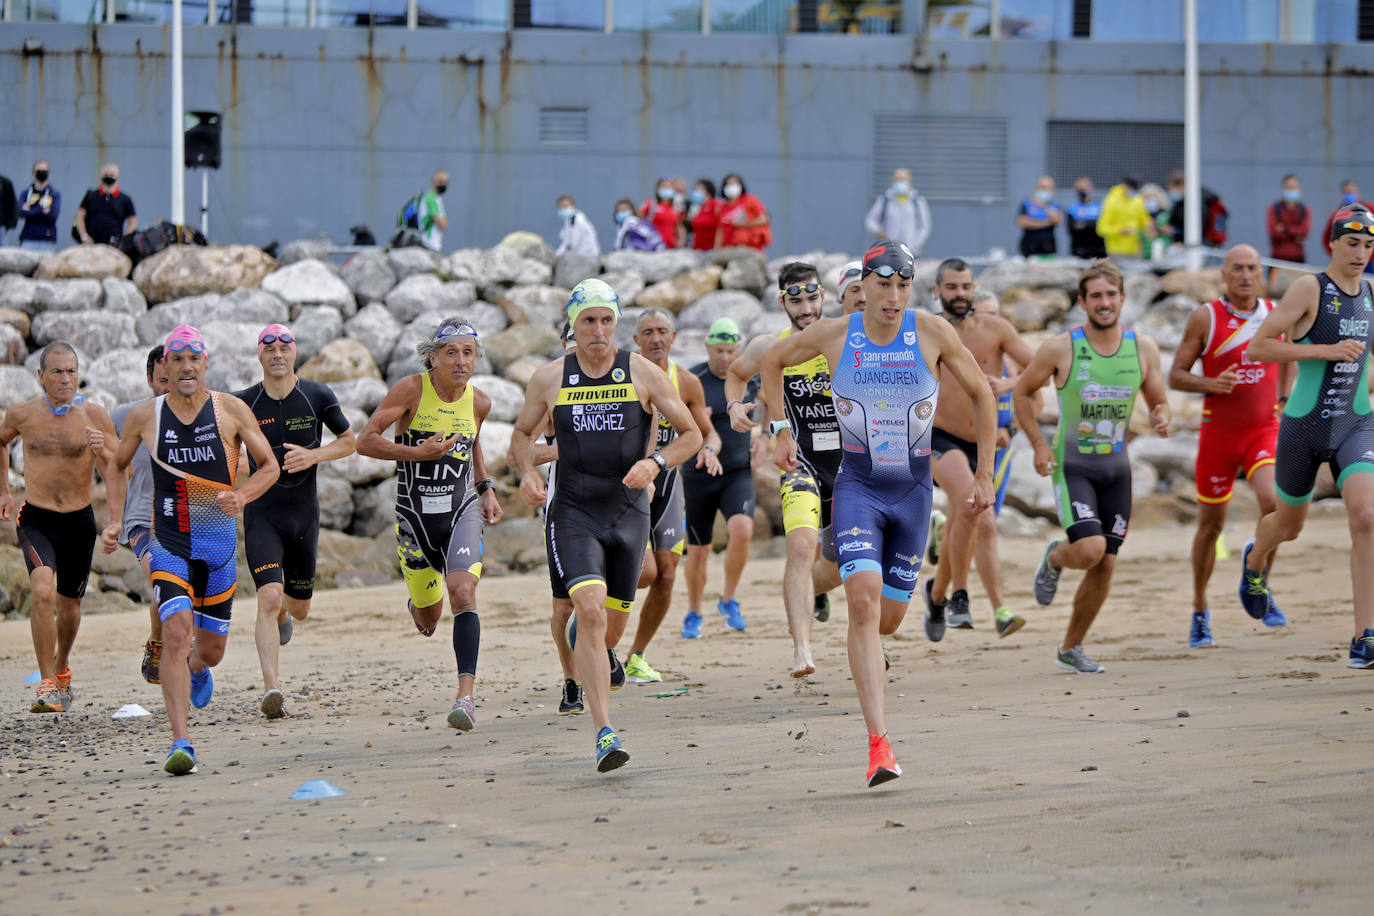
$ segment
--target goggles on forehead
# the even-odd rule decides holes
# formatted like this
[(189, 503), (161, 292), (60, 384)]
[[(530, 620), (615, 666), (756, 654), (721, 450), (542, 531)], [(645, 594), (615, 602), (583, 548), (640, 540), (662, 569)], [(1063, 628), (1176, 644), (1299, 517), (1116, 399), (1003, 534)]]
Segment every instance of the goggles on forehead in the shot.
[(798, 297), (804, 293), (811, 294), (818, 292), (821, 288), (820, 282), (812, 282), (802, 285), (790, 285), (781, 292), (787, 296)]
[(1366, 223), (1354, 221), (1349, 221), (1338, 225), (1338, 228), (1355, 232), (1367, 231), (1374, 236), (1374, 223)]
[(914, 272), (913, 268), (909, 267), (902, 269), (895, 268), (890, 265), (886, 264), (867, 269), (869, 273), (875, 273), (879, 276), (885, 278), (890, 278), (895, 275), (904, 280), (910, 280), (914, 276)]
[(850, 267), (845, 270), (841, 276), (842, 279), (858, 276), (862, 273), (862, 267)]
[(463, 323), (458, 325), (448, 324), (444, 325), (436, 335), (435, 339), (440, 342), (453, 337), (471, 337), (475, 339), (478, 337), (478, 332), (471, 324)]
[(295, 342), (293, 334), (289, 332), (283, 332), (279, 334), (274, 333), (264, 334), (259, 340), (259, 345), (270, 345), (279, 341), (285, 344), (292, 344)]
[(180, 352), (188, 350), (195, 354), (203, 354), (206, 350), (206, 345), (203, 340), (175, 340), (165, 344), (165, 349), (170, 352)]

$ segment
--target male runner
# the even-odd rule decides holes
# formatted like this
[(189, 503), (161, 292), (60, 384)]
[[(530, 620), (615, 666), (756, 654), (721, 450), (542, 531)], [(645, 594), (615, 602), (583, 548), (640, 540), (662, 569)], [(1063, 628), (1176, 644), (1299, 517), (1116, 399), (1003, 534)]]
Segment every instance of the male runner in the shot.
[[(1213, 646), (1206, 590), (1215, 564), (1217, 542), (1222, 533), (1237, 472), (1244, 472), (1255, 493), (1261, 517), (1275, 511), (1274, 466), (1279, 424), (1275, 405), (1285, 403), (1292, 384), (1292, 364), (1256, 363), (1249, 358), (1245, 349), (1275, 304), (1259, 296), (1263, 276), (1258, 251), (1247, 245), (1237, 245), (1228, 251), (1221, 271), (1227, 294), (1196, 309), (1189, 318), (1168, 376), (1168, 385), (1176, 390), (1203, 393), (1205, 400), (1195, 468), (1198, 508), (1197, 529), (1192, 546), (1193, 610), (1189, 634), (1190, 648)], [(1283, 626), (1288, 621), (1272, 602), (1261, 619), (1270, 627)], [(1201, 358), (1202, 375), (1194, 375), (1191, 368)]]
[[(931, 442), (933, 479), (948, 495), (950, 511), (943, 532), (936, 574), (926, 580), (924, 630), (930, 641), (941, 641), (947, 626), (974, 629), (967, 590), (968, 575), (977, 545), (986, 545), (986, 562), (981, 572), (994, 608), (994, 621), (999, 637), (1005, 637), (1024, 626), (1025, 620), (1003, 604), (1000, 558), (997, 551), (997, 528), (995, 512), (973, 513), (968, 498), (977, 468), (977, 445), (970, 439), (976, 432), (972, 407), (960, 390), (950, 388), (937, 406)], [(946, 321), (955, 328), (960, 340), (976, 359), (998, 401), (1015, 386), (1016, 376), (1006, 377), (1005, 361), (1008, 357), (1022, 370), (1030, 361), (1032, 352), (1011, 323), (1000, 316), (977, 312), (974, 308), (975, 284), (971, 267), (959, 258), (948, 258), (938, 266), (933, 291)]]
[(839, 269), (836, 282), (842, 314), (850, 314), (864, 310), (865, 302), (861, 280), (862, 270), (862, 261), (857, 260), (848, 262)]
[[(479, 439), (481, 425), (490, 411), (491, 399), (469, 383), (482, 354), (476, 328), (464, 318), (442, 319), (432, 336), (416, 344), (425, 372), (401, 379), (381, 401), (356, 443), (359, 454), (397, 462), (396, 534), (401, 569), (409, 597), (407, 605), (415, 626), (425, 638), (433, 635), (442, 615), (445, 593), (453, 616), (452, 644), (458, 671), (458, 693), (447, 718), (449, 726), (466, 732), (475, 726), (474, 687), (481, 632), (475, 594), (482, 570), (482, 523), (497, 523), (503, 514), (486, 469)], [(383, 437), (394, 424), (396, 431), (393, 443)]]
[[(1085, 675), (1106, 670), (1083, 652), (1082, 642), (1107, 596), (1118, 552), (1127, 532), (1132, 506), (1131, 473), (1126, 440), (1136, 392), (1144, 393), (1154, 431), (1162, 437), (1169, 434), (1170, 421), (1157, 344), (1118, 324), (1125, 293), (1122, 273), (1108, 261), (1098, 261), (1081, 272), (1077, 300), (1087, 315), (1087, 324), (1044, 341), (1022, 374), (1014, 391), (1015, 416), (1033, 446), (1036, 472), (1053, 478), (1061, 522), (1068, 538), (1050, 540), (1034, 579), (1034, 596), (1041, 606), (1052, 603), (1063, 568), (1087, 570), (1075, 596), (1072, 615), (1055, 661), (1059, 668)], [(1031, 396), (1053, 378), (1058, 389), (1060, 418), (1052, 449), (1039, 430)]]
[[(718, 475), (685, 464), (681, 474), (685, 485), (687, 540), (686, 571), (689, 612), (684, 616), (682, 638), (700, 638), (702, 622), (701, 609), (707, 578), (707, 561), (711, 552), (714, 521), (718, 511), (726, 519), (727, 546), (724, 552), (724, 583), (717, 609), (730, 629), (742, 631), (748, 627), (734, 596), (749, 555), (754, 523), (755, 498), (749, 434), (735, 432), (731, 427), (724, 385), (729, 368), (738, 355), (742, 336), (735, 320), (724, 316), (712, 322), (707, 335), (708, 360), (690, 369), (701, 383), (713, 425), (720, 441)], [(747, 397), (752, 398), (758, 387), (755, 382)]]
[(13, 517), (14, 502), (9, 487), (9, 445), (17, 436), (23, 439), (25, 501), (16, 520), (18, 539), (32, 583), (30, 629), (41, 678), (30, 713), (69, 711), (73, 698), (70, 656), (81, 620), (81, 603), (91, 566), (98, 526), (91, 505), (92, 470), (97, 468), (106, 482), (110, 522), (102, 537), (104, 553), (113, 552), (120, 529), (127, 477), (109, 467), (110, 449), (116, 435), (106, 410), (79, 393), (77, 354), (66, 341), (53, 341), (41, 351), (38, 378), (44, 394), (13, 406), (0, 425), (0, 521)]
[[(780, 487), (787, 552), (783, 582), (783, 597), (794, 650), (793, 678), (802, 678), (816, 672), (810, 645), (811, 618), (829, 619), (828, 590), (841, 583), (835, 560), (832, 514), (834, 479), (840, 463), (840, 434), (830, 387), (830, 368), (823, 355), (784, 369), (783, 412), (790, 423), (797, 446), (796, 469), (781, 472)], [(757, 425), (749, 416), (757, 405), (742, 400), (749, 380), (757, 374), (767, 353), (776, 345), (821, 318), (825, 295), (816, 267), (806, 262), (789, 262), (780, 269), (778, 296), (791, 327), (754, 338), (731, 366), (725, 387), (732, 429), (747, 433)]]
[[(117, 474), (128, 469), (140, 444), (145, 445), (153, 461), (153, 519), (150, 569), (163, 629), (161, 687), (174, 740), (163, 769), (175, 776), (195, 771), (196, 755), (188, 739), (187, 702), (201, 709), (210, 703), (215, 685), (211, 670), (225, 654), (237, 571), (236, 517), (242, 508), (264, 493), (279, 476), (279, 467), (250, 410), (236, 397), (204, 388), (209, 355), (202, 335), (185, 323), (173, 329), (164, 342), (166, 365), (171, 382), (167, 393), (130, 409), (114, 461)], [(246, 447), (259, 466), (240, 489), (235, 490), (240, 445)]]
[(797, 468), (796, 436), (784, 414), (784, 368), (824, 355), (830, 368), (833, 400), (840, 427), (842, 457), (834, 487), (833, 514), (838, 562), (848, 601), (850, 665), (869, 737), (868, 786), (876, 786), (902, 774), (887, 738), (884, 710), (884, 660), (880, 637), (896, 631), (910, 603), (925, 547), (931, 511), (930, 438), (942, 374), (947, 371), (968, 394), (975, 413), (980, 462), (970, 497), (977, 512), (992, 505), (992, 458), (995, 435), (995, 400), (981, 370), (949, 324), (932, 315), (907, 309), (915, 260), (905, 244), (885, 238), (869, 249), (863, 259), (864, 313), (816, 321), (804, 330), (781, 340), (765, 354), (762, 374), (773, 434), (778, 437), (774, 461), (787, 473)]
[(1266, 572), (1278, 543), (1296, 538), (1302, 530), (1320, 464), (1328, 463), (1346, 506), (1351, 537), (1350, 565), (1353, 590), (1355, 628), (1347, 662), (1350, 668), (1374, 668), (1374, 424), (1367, 384), (1374, 300), (1370, 282), (1361, 277), (1374, 251), (1374, 214), (1358, 204), (1336, 211), (1331, 230), (1332, 259), (1323, 273), (1298, 278), (1256, 333), (1248, 349), (1250, 359), (1263, 362), (1297, 362), (1297, 380), (1282, 417), (1277, 444), (1276, 490), (1279, 501), (1274, 512), (1259, 519), (1254, 540), (1244, 548), (1240, 602), (1252, 618), (1262, 619), (1271, 602)]
[[(614, 332), (621, 313), (617, 295), (605, 282), (591, 278), (576, 285), (564, 311), (578, 341), (576, 351), (538, 370), (529, 382), (526, 398), (511, 439), (521, 478), (521, 490), (531, 505), (543, 505), (548, 493), (534, 466), (531, 439), (551, 410), (558, 444), (557, 486), (547, 507), (546, 534), (551, 584), (555, 598), (571, 598), (575, 611), (569, 623), (569, 641), (574, 651), (574, 665), (596, 728), (597, 771), (605, 772), (623, 765), (629, 758), (610, 724), (608, 705), (610, 665), (606, 652), (609, 608), (621, 630), (630, 611), (649, 533), (648, 495), (644, 488), (661, 473), (697, 452), (702, 441), (693, 417), (662, 370), (643, 357), (614, 347)], [(652, 436), (654, 410), (667, 418), (679, 435), (670, 445), (645, 457)]]
[[(291, 330), (276, 322), (265, 327), (258, 336), (258, 359), (263, 368), (263, 381), (235, 394), (250, 407), (283, 472), (270, 489), (244, 509), (245, 554), (257, 591), (255, 642), (266, 688), (259, 707), (268, 720), (284, 717), (284, 698), (278, 671), (279, 647), (291, 641), (293, 622), (308, 617), (315, 576), (320, 517), (315, 465), (354, 453), (354, 435), (333, 391), (323, 384), (295, 376), (296, 344)], [(336, 439), (322, 446), (322, 432), (327, 427)]]
[[(138, 560), (146, 576), (150, 575), (151, 534), (153, 503), (153, 485), (151, 460), (146, 449), (140, 445), (133, 458), (123, 512), (123, 530), (119, 541), (128, 545)], [(162, 649), (162, 624), (156, 602), (150, 602), (150, 635), (145, 644), (140, 670), (148, 684), (159, 685), (158, 673)], [(154, 398), (166, 393), (168, 386), (168, 372), (164, 358), (164, 347), (159, 343), (149, 351), (146, 363), (146, 380)], [(122, 436), (125, 421), (132, 408), (142, 401), (119, 405), (110, 415), (117, 433)]]
[[(641, 609), (632, 647), (624, 665), (626, 678), (636, 684), (662, 681), (661, 675), (646, 662), (644, 653), (669, 609), (678, 565), (685, 544), (685, 508), (682, 482), (677, 468), (670, 468), (656, 479), (650, 506), (650, 542), (640, 580), (649, 579), (648, 591)], [(634, 339), (643, 356), (664, 371), (693, 416), (705, 443), (697, 454), (695, 466), (716, 477), (721, 473), (718, 455), (722, 443), (711, 422), (700, 380), (695, 374), (683, 371), (668, 358), (676, 332), (672, 312), (654, 307), (640, 314)], [(673, 441), (677, 433), (666, 417), (659, 415), (656, 428), (656, 448), (661, 451)]]

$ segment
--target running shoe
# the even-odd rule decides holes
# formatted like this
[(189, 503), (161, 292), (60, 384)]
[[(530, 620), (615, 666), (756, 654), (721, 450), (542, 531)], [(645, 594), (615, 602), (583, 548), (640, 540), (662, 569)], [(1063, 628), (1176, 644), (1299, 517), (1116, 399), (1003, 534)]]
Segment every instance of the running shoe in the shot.
[(1268, 609), (1262, 619), (1263, 624), (1269, 627), (1281, 627), (1287, 625), (1288, 621), (1285, 615), (1279, 608), (1273, 598), (1272, 591), (1271, 591), (1268, 598)]
[(260, 710), (267, 719), (272, 720), (284, 717), (284, 694), (279, 688), (270, 688), (264, 694), (260, 703)]
[(1374, 668), (1374, 629), (1364, 628), (1362, 636), (1356, 637), (1352, 639), (1347, 667), (1354, 669), (1365, 669)]
[(279, 622), (279, 645), (284, 646), (288, 644), (292, 638), (294, 625), (292, 616), (288, 614), (283, 622)]
[(64, 708), (62, 701), (62, 695), (52, 679), (43, 679), (38, 686), (35, 700), (30, 708), (30, 713), (49, 713), (62, 712)]
[(824, 592), (815, 596), (813, 615), (814, 619), (818, 622), (824, 622), (828, 621), (830, 614), (830, 602), (828, 593)]
[(685, 639), (696, 639), (701, 638), (702, 616), (696, 611), (689, 611), (684, 618), (681, 634), (681, 637)]
[(70, 666), (63, 672), (55, 672), (54, 683), (57, 688), (61, 698), (63, 711), (70, 711), (74, 698), (74, 692), (71, 686), (72, 674)]
[(609, 727), (603, 727), (599, 732), (597, 738), (597, 770), (602, 773), (610, 771), (622, 766), (629, 761), (629, 754), (623, 748), (614, 731)]
[(197, 708), (204, 708), (209, 704), (212, 698), (214, 689), (214, 679), (210, 668), (206, 666), (200, 673), (192, 672), (190, 678), (191, 682), (190, 697), (193, 706)]
[(631, 682), (636, 684), (662, 682), (662, 676), (648, 664), (643, 655), (631, 653), (624, 668), (626, 678)]
[(902, 772), (896, 760), (887, 737), (869, 733), (869, 766), (867, 772), (867, 785), (871, 788), (899, 777)]
[(940, 551), (943, 528), (947, 520), (945, 515), (940, 509), (934, 509), (931, 513), (929, 546), (927, 552), (928, 561), (933, 566), (938, 564)]
[(718, 612), (725, 618), (728, 628), (738, 631), (743, 631), (747, 628), (747, 624), (741, 613), (738, 603), (735, 599), (718, 601)]
[(473, 700), (469, 697), (462, 697), (456, 701), (447, 717), (448, 725), (461, 731), (470, 731), (475, 725), (475, 706)]
[(558, 711), (558, 715), (579, 715), (585, 712), (581, 687), (572, 679), (565, 679)]
[(610, 690), (619, 690), (624, 686), (626, 679), (626, 670), (624, 666), (617, 657), (613, 649), (607, 649), (610, 665)]
[(1189, 641), (1190, 648), (1212, 647), (1214, 643), (1210, 628), (1211, 615), (1210, 608), (1201, 612), (1193, 612), (1191, 622)]
[(162, 649), (162, 642), (150, 639), (145, 642), (143, 658), (141, 664), (141, 674), (147, 683), (154, 685), (160, 684), (160, 660)]
[(974, 629), (974, 623), (970, 609), (967, 591), (963, 589), (957, 589), (949, 596), (946, 603), (946, 622), (949, 627), (964, 629)]
[(995, 613), (995, 625), (999, 638), (1003, 638), (1021, 629), (1025, 624), (1027, 620), (1013, 612), (1005, 606), (1000, 606)]
[(1253, 619), (1260, 620), (1267, 614), (1270, 606), (1270, 593), (1267, 583), (1267, 574), (1263, 572), (1256, 573), (1249, 570), (1247, 560), (1254, 546), (1253, 539), (1245, 545), (1242, 556), (1241, 582), (1238, 591), (1243, 608)]
[(1048, 606), (1053, 602), (1062, 570), (1056, 569), (1051, 565), (1049, 557), (1052, 551), (1061, 543), (1061, 539), (1053, 539), (1048, 544), (1034, 578), (1033, 585), (1033, 590), (1036, 601), (1043, 606)]
[(926, 608), (923, 622), (925, 634), (930, 641), (935, 642), (941, 641), (946, 632), (945, 602), (935, 603), (932, 599), (933, 578), (927, 578), (924, 588)]
[(1105, 667), (1097, 663), (1087, 656), (1081, 645), (1065, 650), (1061, 648), (1057, 652), (1056, 664), (1061, 669), (1079, 674), (1095, 674), (1105, 672)]
[(196, 759), (193, 748), (187, 739), (176, 739), (164, 763), (163, 769), (168, 773), (174, 776), (178, 776), (196, 772)]

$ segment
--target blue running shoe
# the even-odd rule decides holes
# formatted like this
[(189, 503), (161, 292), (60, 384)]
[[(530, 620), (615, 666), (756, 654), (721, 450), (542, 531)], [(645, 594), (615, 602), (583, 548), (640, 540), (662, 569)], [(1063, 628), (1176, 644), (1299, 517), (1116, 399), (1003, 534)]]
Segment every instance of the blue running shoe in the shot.
[(685, 639), (697, 639), (701, 637), (702, 616), (696, 611), (689, 611), (685, 616), (683, 622), (681, 637)]
[(738, 603), (734, 598), (729, 600), (718, 602), (718, 612), (726, 618), (727, 625), (731, 630), (744, 631), (748, 626), (741, 613)]
[(604, 773), (622, 766), (629, 761), (629, 754), (623, 748), (614, 731), (608, 727), (603, 727), (597, 735), (597, 771)]
[(1279, 608), (1275, 602), (1271, 590), (1268, 600), (1268, 609), (1261, 620), (1267, 627), (1281, 627), (1287, 625), (1288, 621), (1285, 615)]
[(1238, 593), (1243, 607), (1249, 616), (1257, 620), (1264, 619), (1271, 605), (1270, 591), (1267, 585), (1267, 576), (1264, 572), (1256, 573), (1250, 571), (1246, 563), (1254, 545), (1253, 539), (1247, 543), (1243, 551), (1241, 577)]
[(191, 683), (190, 696), (193, 707), (204, 708), (210, 703), (214, 690), (214, 681), (211, 669), (207, 666), (199, 674), (191, 672)]
[(1364, 628), (1362, 636), (1352, 639), (1347, 666), (1353, 669), (1365, 669), (1374, 668), (1374, 629)]
[(1189, 642), (1190, 648), (1210, 647), (1214, 645), (1213, 639), (1210, 629), (1210, 609), (1200, 612), (1193, 612), (1190, 631)]
[(177, 739), (173, 744), (171, 750), (164, 763), (164, 770), (174, 776), (185, 775), (196, 771), (196, 758), (191, 744), (185, 739)]

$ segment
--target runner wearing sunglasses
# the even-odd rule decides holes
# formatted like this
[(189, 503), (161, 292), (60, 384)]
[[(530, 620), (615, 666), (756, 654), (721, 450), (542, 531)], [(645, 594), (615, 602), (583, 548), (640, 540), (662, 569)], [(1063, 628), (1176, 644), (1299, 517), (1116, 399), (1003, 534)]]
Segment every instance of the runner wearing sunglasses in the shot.
[[(325, 384), (298, 378), (294, 370), (297, 353), (295, 337), (287, 327), (273, 323), (258, 335), (258, 358), (263, 370), (262, 381), (236, 394), (252, 411), (282, 471), (272, 488), (244, 509), (245, 556), (257, 590), (256, 646), (265, 684), (260, 709), (269, 720), (283, 717), (285, 696), (278, 677), (279, 647), (291, 641), (294, 620), (305, 620), (309, 613), (315, 577), (320, 516), (315, 465), (346, 456), (354, 452), (354, 435), (333, 391)], [(325, 427), (336, 437), (326, 446), (322, 438)], [(250, 457), (250, 470), (257, 470)]]
[(1354, 632), (1347, 663), (1350, 668), (1374, 668), (1374, 422), (1367, 385), (1369, 351), (1374, 329), (1374, 291), (1362, 275), (1374, 251), (1374, 213), (1354, 204), (1335, 212), (1331, 232), (1332, 258), (1325, 271), (1297, 279), (1258, 329), (1247, 350), (1248, 359), (1260, 362), (1298, 363), (1297, 380), (1283, 412), (1278, 436), (1275, 484), (1279, 500), (1276, 510), (1258, 520), (1254, 540), (1244, 548), (1240, 599), (1249, 616), (1262, 620), (1269, 608), (1268, 566), (1279, 543), (1297, 538), (1305, 521), (1320, 464), (1328, 464), (1345, 503), (1351, 532), (1351, 572), (1354, 600)]
[(784, 413), (784, 368), (824, 355), (831, 370), (832, 397), (839, 425), (842, 456), (835, 483), (833, 517), (837, 557), (848, 601), (850, 666), (868, 734), (868, 786), (875, 786), (901, 775), (887, 736), (884, 711), (884, 661), (881, 637), (897, 631), (913, 594), (929, 528), (931, 501), (930, 437), (942, 377), (948, 372), (969, 397), (974, 415), (979, 461), (969, 499), (975, 514), (991, 506), (997, 404), (983, 372), (950, 325), (939, 317), (907, 308), (915, 261), (906, 245), (886, 238), (864, 253), (862, 279), (866, 302), (863, 313), (818, 321), (778, 342), (764, 358), (762, 374), (773, 434), (779, 438), (774, 460), (785, 473), (797, 468), (796, 435)]

